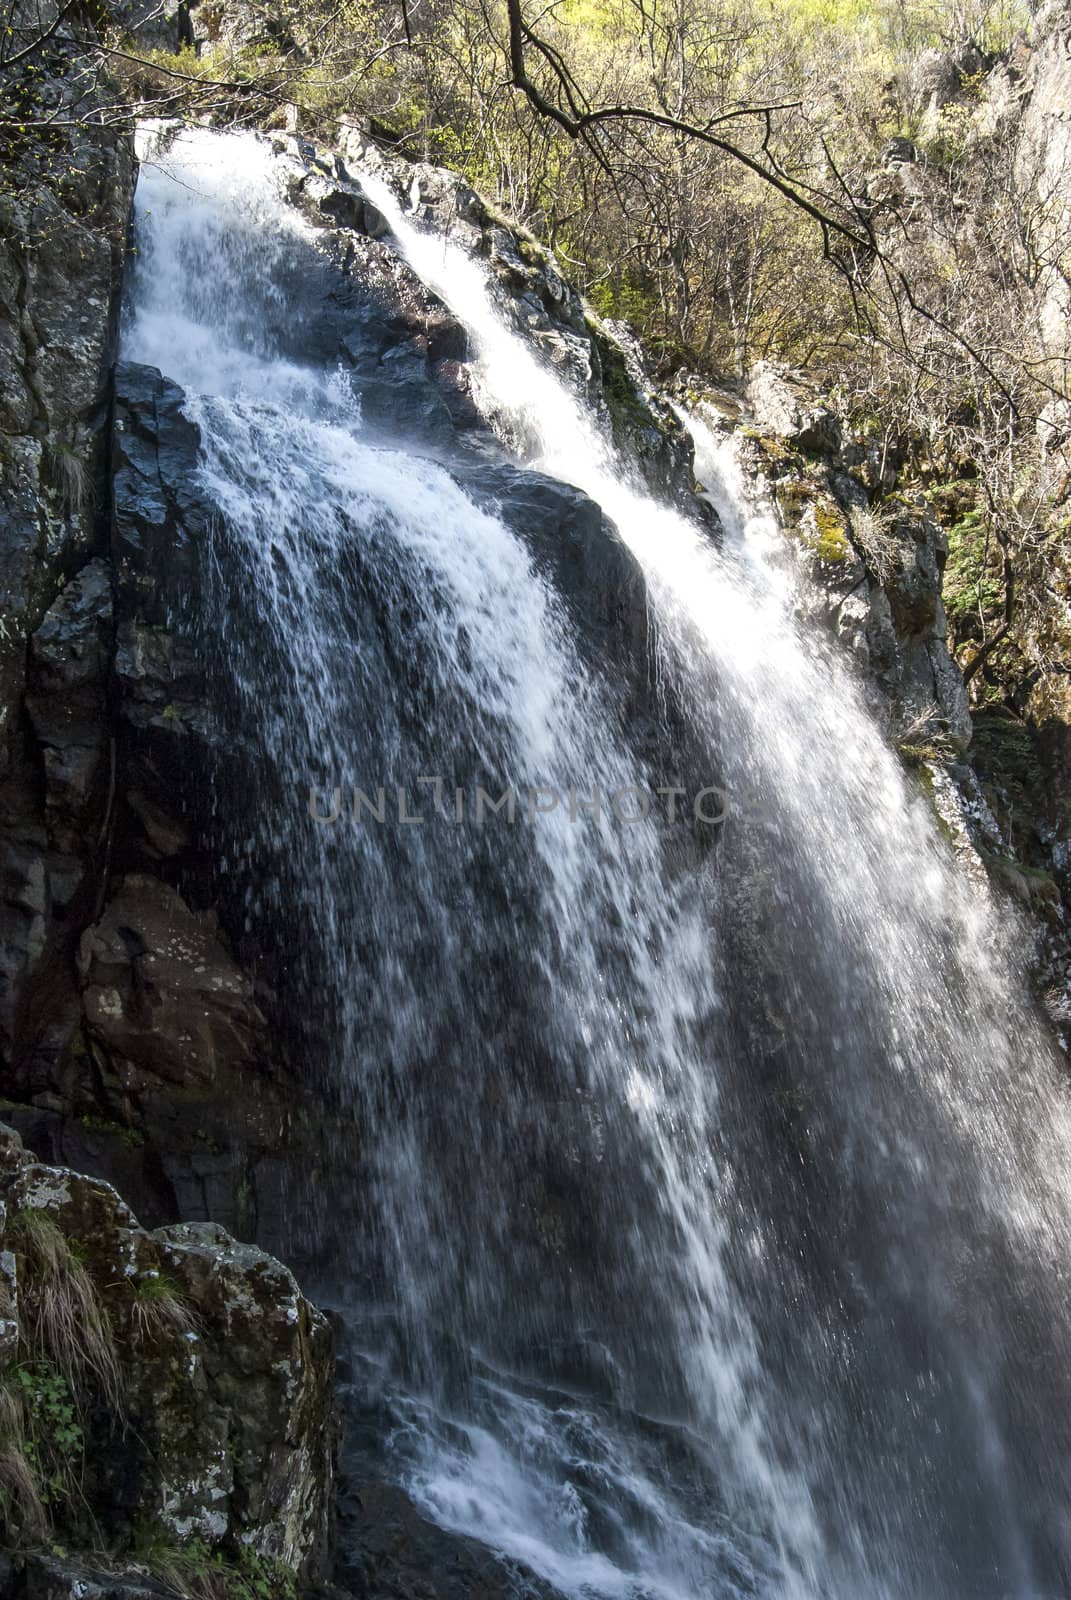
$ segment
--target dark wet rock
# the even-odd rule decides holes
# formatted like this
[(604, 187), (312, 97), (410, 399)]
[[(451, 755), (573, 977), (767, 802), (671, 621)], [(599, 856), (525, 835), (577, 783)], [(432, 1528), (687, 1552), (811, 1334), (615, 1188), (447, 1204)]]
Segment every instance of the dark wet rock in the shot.
[(213, 511), (197, 490), (200, 434), (183, 413), (183, 392), (154, 369), (123, 363), (117, 368), (112, 482), (116, 625), (114, 671), (122, 740), (117, 787), (122, 837), (146, 847), (148, 861), (177, 852), (171, 847), (190, 834), (184, 810), (199, 779), (194, 747), (217, 736), (209, 703), (207, 664), (190, 622)]
[[(0, 728), (0, 759), (11, 762), (18, 725), (10, 713), (22, 693), (26, 641), (74, 566), (88, 557), (98, 536), (97, 495), (104, 452), (108, 371), (114, 350), (117, 306), (134, 169), (130, 139), (117, 130), (93, 126), (92, 107), (84, 107), (82, 116), (66, 126), (60, 114), (58, 142), (29, 142), (11, 161), (0, 206), (0, 414), (0, 698), (6, 714)], [(61, 103), (73, 93), (65, 75), (66, 47), (59, 43), (34, 65), (34, 94), (55, 91)], [(9, 22), (33, 26), (37, 12), (19, 4)], [(6, 87), (13, 98), (20, 90), (17, 72)]]
[(125, 879), (100, 921), (82, 936), (80, 957), (86, 1023), (114, 1062), (178, 1085), (212, 1082), (221, 1067), (231, 1072), (253, 1064), (265, 1025), (253, 999), (252, 984), (222, 946), (214, 912), (192, 913), (176, 893), (152, 877), (132, 875)]
[[(99, 856), (98, 798), (106, 786), (103, 728), (90, 726), (100, 684), (100, 643), (107, 630), (107, 607), (96, 557), (103, 554), (107, 535), (101, 516), (106, 470), (109, 372), (115, 346), (119, 294), (134, 173), (131, 139), (94, 114), (107, 104), (109, 91), (103, 79), (92, 90), (82, 84), (79, 116), (66, 116), (77, 94), (68, 69), (77, 49), (61, 30), (39, 51), (6, 74), (5, 106), (40, 96), (55, 112), (53, 127), (40, 140), (31, 132), (7, 151), (0, 211), (0, 1054), (9, 1073), (8, 1087), (23, 1060), (47, 1042), (70, 999), (69, 963), (79, 920), (92, 905), (92, 874)], [(33, 28), (42, 13), (19, 0), (7, 23)]]
[(472, 1539), (444, 1531), (422, 1515), (401, 1489), (372, 1479), (356, 1479), (344, 1485), (340, 1496), (339, 1565), (335, 1580), (345, 1596), (355, 1600), (473, 1600), (554, 1600), (555, 1592), (519, 1564), (505, 1560)]
[(465, 486), (487, 501), (526, 542), (539, 570), (544, 573), (572, 619), (579, 650), (599, 672), (605, 673), (620, 687), (622, 680), (631, 685), (633, 696), (646, 690), (651, 649), (646, 583), (640, 567), (598, 505), (578, 489), (547, 476), (503, 462), (462, 468), (459, 475)]
[(78, 839), (104, 809), (100, 795), (108, 743), (108, 684), (113, 644), (112, 583), (110, 565), (100, 557), (88, 563), (55, 600), (30, 640), (30, 671), (26, 705), (44, 763), (47, 821), (51, 833), (77, 848)]

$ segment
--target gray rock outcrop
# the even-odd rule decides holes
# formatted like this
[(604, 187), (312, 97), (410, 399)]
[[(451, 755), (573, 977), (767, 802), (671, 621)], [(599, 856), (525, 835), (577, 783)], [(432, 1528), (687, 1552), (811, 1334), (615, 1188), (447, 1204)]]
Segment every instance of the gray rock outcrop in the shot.
[[(9, 1543), (34, 1545), (46, 1528), (55, 1547), (90, 1547), (93, 1528), (107, 1527), (114, 1572), (91, 1581), (138, 1587), (140, 1578), (174, 1580), (197, 1562), (257, 1575), (275, 1591), (323, 1576), (329, 1565), (333, 1508), (333, 1338), (327, 1322), (302, 1296), (291, 1273), (277, 1261), (210, 1224), (187, 1224), (147, 1232), (108, 1183), (35, 1161), (10, 1129), (0, 1129), (0, 1189), (8, 1298), (5, 1334), (17, 1360), (0, 1374), (6, 1405), (8, 1466), (19, 1489), (2, 1503)], [(65, 1559), (57, 1568), (30, 1567), (29, 1592), (66, 1593)]]

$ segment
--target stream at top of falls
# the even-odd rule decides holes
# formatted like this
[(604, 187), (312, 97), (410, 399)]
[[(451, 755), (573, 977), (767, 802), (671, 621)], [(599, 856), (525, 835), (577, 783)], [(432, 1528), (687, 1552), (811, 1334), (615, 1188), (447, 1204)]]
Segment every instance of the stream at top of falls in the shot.
[[(572, 389), (511, 327), (480, 262), (417, 223), (380, 175), (359, 179), (412, 271), (469, 331), (478, 404), (530, 472), (413, 434), (412, 406), (391, 439), (389, 384), (407, 382), (405, 350), (352, 359), (325, 331), (362, 315), (358, 269), (325, 268), (315, 229), (284, 199), (285, 166), (257, 136), (188, 131), (149, 152), (135, 197), (138, 256), (123, 335), (123, 358), (156, 366), (186, 390), (185, 412), (201, 429), (200, 491), (217, 508), (197, 602), (240, 737), (254, 746), (263, 803), (219, 845), (254, 930), (285, 927), (296, 953), (280, 977), (287, 1006), (310, 1017), (310, 1058), (353, 1115), (333, 1136), (366, 1223), (334, 1253), (329, 1293), (347, 1321), (355, 1426), (427, 1516), (516, 1560), (571, 1600), (1055, 1600), (1071, 1585), (1071, 1351), (1066, 1312), (1071, 1136), (1062, 1074), (977, 889), (957, 868), (835, 644), (800, 620), (797, 575), (774, 525), (746, 500), (729, 445), (691, 418), (697, 470), (718, 510), (725, 537), (649, 496)], [(641, 572), (657, 646), (656, 690), (625, 693), (585, 638), (575, 585), (534, 532), (548, 505), (569, 507), (608, 570)], [(712, 841), (655, 813), (624, 825), (608, 804), (475, 820), (440, 801), (477, 784), (490, 793), (607, 795), (717, 786), (733, 803)], [(306, 805), (310, 788), (418, 786), (438, 788), (426, 825), (316, 823)]]

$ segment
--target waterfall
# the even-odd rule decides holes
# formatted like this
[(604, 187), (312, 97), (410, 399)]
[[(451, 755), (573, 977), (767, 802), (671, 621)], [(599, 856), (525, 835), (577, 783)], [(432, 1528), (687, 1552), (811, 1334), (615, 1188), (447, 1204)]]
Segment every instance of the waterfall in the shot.
[[(418, 225), (374, 173), (361, 180), (416, 276), (462, 320), (474, 340), (480, 407), (526, 461), (413, 436), (412, 415), (384, 420), (382, 391), (405, 361), (347, 365), (322, 320), (365, 316), (282, 190), (286, 169), (255, 136), (185, 132), (144, 165), (136, 196), (139, 258), (123, 351), (180, 382), (203, 441), (200, 489), (218, 510), (199, 599), (221, 689), (263, 800), (236, 831), (220, 818), (220, 858), (241, 885), (249, 928), (290, 932), (278, 979), (307, 1022), (308, 1063), (351, 1112), (333, 1136), (368, 1209), (364, 1228), (333, 1261), (331, 1291), (351, 1329), (355, 1408), (380, 1440), (382, 1464), (442, 1526), (479, 1537), (571, 1597), (966, 1600), (1055, 1595), (1066, 1580), (1069, 1351), (1062, 1310), (1071, 1188), (1065, 1088), (986, 903), (954, 867), (928, 808), (883, 740), (837, 647), (799, 622), (796, 576), (774, 531), (744, 501), (730, 449), (695, 427), (698, 470), (723, 517), (725, 540), (643, 492), (581, 399), (513, 331), (479, 263)], [(656, 629), (661, 698), (680, 736), (638, 737), (636, 707), (593, 653), (534, 528), (533, 494), (582, 520), (587, 542), (643, 574)], [(665, 788), (729, 795), (715, 833), (643, 809)], [(474, 790), (517, 797), (517, 810), (473, 815)], [(362, 823), (348, 815), (354, 786), (371, 802)], [(608, 796), (643, 801), (626, 823)]]

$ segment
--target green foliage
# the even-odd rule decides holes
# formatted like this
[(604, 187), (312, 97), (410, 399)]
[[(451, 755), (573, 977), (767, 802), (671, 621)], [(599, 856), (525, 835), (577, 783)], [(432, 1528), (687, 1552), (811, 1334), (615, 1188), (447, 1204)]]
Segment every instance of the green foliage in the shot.
[(86, 1465), (86, 1417), (91, 1408), (105, 1407), (119, 1426), (122, 1420), (119, 1372), (110, 1318), (86, 1266), (84, 1242), (68, 1238), (52, 1216), (32, 1207), (13, 1212), (8, 1221), (4, 1240), (15, 1252), (19, 1293), (19, 1347), (17, 1360), (0, 1377), (0, 1514), (11, 1543), (39, 1540), (54, 1524), (69, 1532), (86, 1524), (87, 1514), (81, 1489)]
[(999, 811), (1019, 813), (1029, 810), (1032, 795), (1038, 794), (1042, 784), (1043, 772), (1038, 753), (1035, 733), (1029, 725), (1005, 713), (993, 711), (976, 713), (973, 719), (972, 752), (976, 769), (988, 789), (995, 791)]
[(132, 1282), (131, 1286), (134, 1297), (144, 1303), (159, 1302), (180, 1298), (181, 1294), (177, 1284), (167, 1274), (156, 1272), (139, 1274)]
[(128, 53), (137, 60), (132, 65), (139, 65), (150, 70), (154, 69), (166, 76), (174, 74), (178, 77), (206, 80), (219, 78), (222, 74), (222, 67), (211, 55), (199, 56), (192, 46), (184, 46), (174, 53), (161, 48), (140, 49), (135, 41), (125, 41)]
[(135, 1560), (146, 1567), (162, 1582), (181, 1594), (194, 1596), (196, 1600), (297, 1600), (297, 1583), (293, 1570), (282, 1561), (259, 1554), (248, 1546), (242, 1546), (233, 1554), (197, 1538), (180, 1542), (169, 1536), (155, 1523), (136, 1530), (131, 1552)]
[(27, 1421), (25, 1454), (38, 1480), (43, 1501), (51, 1505), (69, 1498), (74, 1474), (79, 1466), (84, 1446), (84, 1436), (75, 1399), (66, 1376), (44, 1362), (21, 1366), (15, 1368), (9, 1380), (20, 1391)]
[(955, 640), (976, 636), (976, 623), (984, 619), (991, 621), (998, 616), (1003, 605), (1004, 588), (999, 555), (988, 536), (984, 520), (978, 511), (970, 510), (948, 531), (948, 557), (944, 574), (943, 595), (946, 610)]
[(20, 1362), (0, 1374), (0, 1525), (9, 1544), (16, 1546), (41, 1540), (56, 1519), (70, 1527), (79, 1514), (81, 1480), (84, 1468), (85, 1437), (79, 1407), (66, 1376), (46, 1360)]

